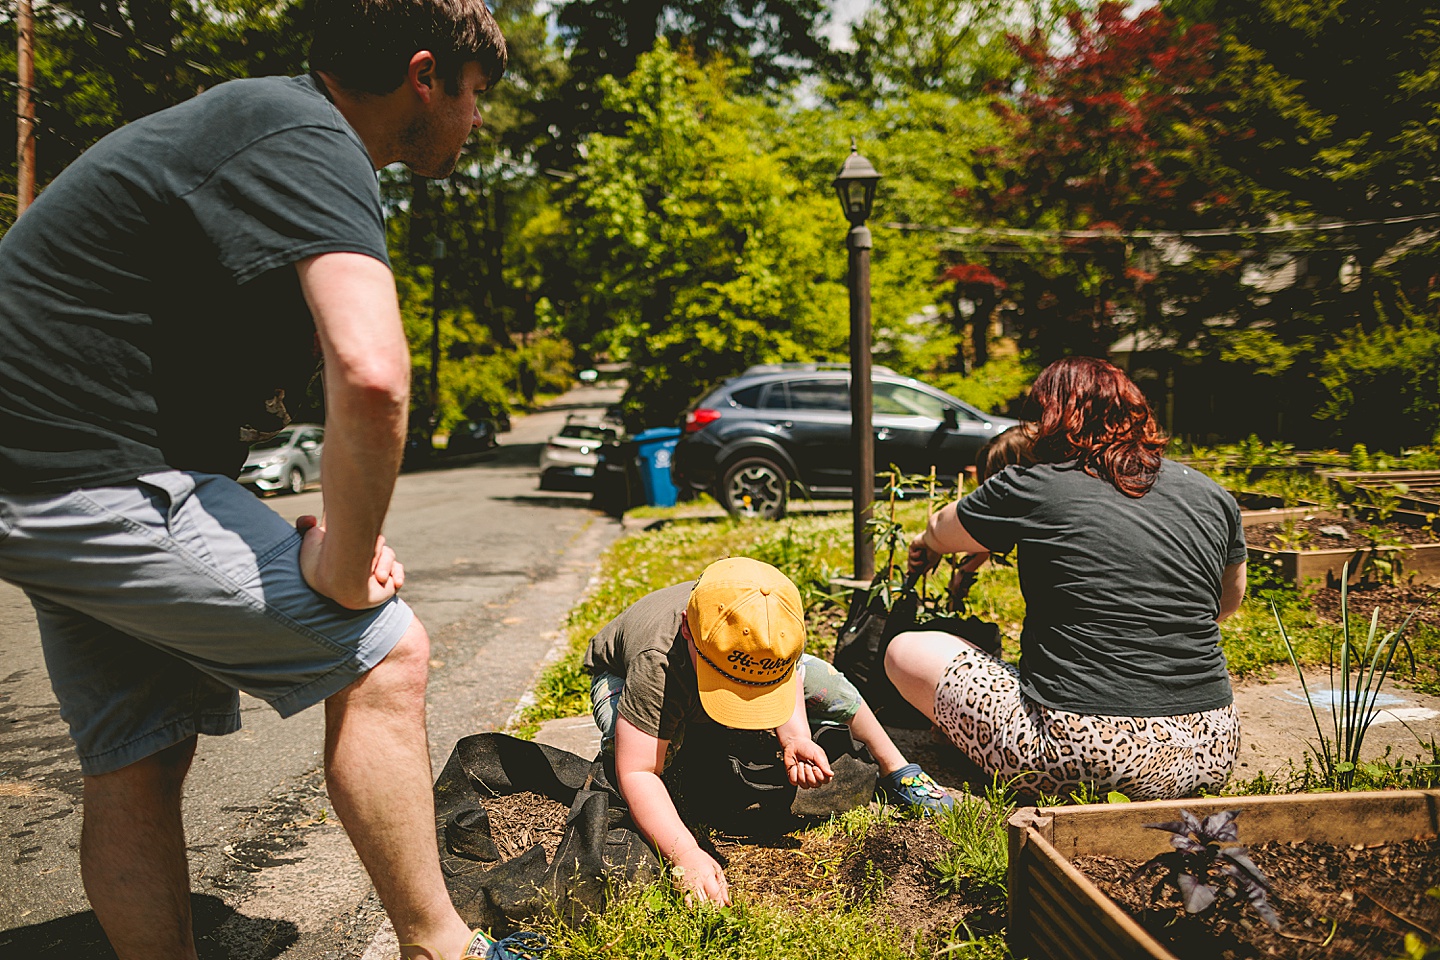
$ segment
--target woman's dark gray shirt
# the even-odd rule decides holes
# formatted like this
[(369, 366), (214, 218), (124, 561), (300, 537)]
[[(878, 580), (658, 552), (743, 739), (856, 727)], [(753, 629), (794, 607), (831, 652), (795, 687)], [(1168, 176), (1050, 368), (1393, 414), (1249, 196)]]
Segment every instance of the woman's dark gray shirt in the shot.
[(1228, 705), (1233, 697), (1217, 624), (1223, 568), (1246, 560), (1244, 533), (1235, 499), (1201, 472), (1165, 459), (1153, 488), (1142, 498), (1128, 498), (1107, 481), (1086, 474), (1073, 463), (1007, 467), (957, 504), (959, 521), (976, 540), (997, 554), (1017, 546), (1017, 564), (1026, 607), (1019, 667), (1024, 695), (1048, 707), (1079, 713), (1118, 716), (1169, 716), (1208, 710)]

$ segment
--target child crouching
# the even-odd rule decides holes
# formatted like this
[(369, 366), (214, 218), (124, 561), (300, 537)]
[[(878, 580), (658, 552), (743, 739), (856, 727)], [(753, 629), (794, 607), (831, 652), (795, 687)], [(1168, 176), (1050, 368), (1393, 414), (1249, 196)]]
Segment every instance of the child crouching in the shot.
[(698, 898), (730, 903), (724, 869), (701, 848), (681, 819), (661, 777), (683, 740), (687, 726), (708, 722), (745, 730), (775, 730), (790, 783), (804, 789), (827, 783), (833, 775), (825, 752), (811, 739), (810, 721), (830, 721), (848, 726), (853, 737), (868, 748), (880, 767), (880, 790), (886, 800), (930, 812), (954, 805), (952, 800), (920, 767), (906, 760), (850, 682), (823, 660), (804, 654), (805, 630), (799, 589), (775, 567), (749, 558), (732, 558), (709, 565), (698, 580), (655, 591), (631, 605), (592, 639), (584, 661), (592, 673), (592, 710), (606, 751), (613, 750), (618, 788), (637, 827), (671, 863), (681, 868), (680, 883)]

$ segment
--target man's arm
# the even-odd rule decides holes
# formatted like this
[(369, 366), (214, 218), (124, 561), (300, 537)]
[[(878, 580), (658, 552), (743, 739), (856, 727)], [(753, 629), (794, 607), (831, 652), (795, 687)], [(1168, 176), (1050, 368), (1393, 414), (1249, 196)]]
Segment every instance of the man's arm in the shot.
[(1216, 622), (1222, 621), (1238, 610), (1245, 595), (1247, 584), (1247, 564), (1243, 562), (1227, 565), (1222, 574), (1222, 589), (1219, 614)]
[(331, 253), (301, 260), (297, 265), (301, 286), (315, 322), (325, 362), (326, 434), (322, 455), (325, 513), (323, 523), (307, 532), (301, 564), (307, 581), (316, 591), (351, 609), (373, 608), (393, 596), (404, 576), (379, 537), (403, 451), (408, 404), (410, 360), (391, 271), (382, 261), (357, 253)]
[(727, 884), (723, 870), (715, 860), (700, 849), (693, 835), (683, 822), (661, 777), (669, 741), (646, 734), (620, 715), (616, 720), (615, 751), (618, 787), (629, 808), (632, 819), (645, 837), (674, 865), (684, 869), (677, 881), (679, 885), (705, 899), (726, 905), (730, 903)]

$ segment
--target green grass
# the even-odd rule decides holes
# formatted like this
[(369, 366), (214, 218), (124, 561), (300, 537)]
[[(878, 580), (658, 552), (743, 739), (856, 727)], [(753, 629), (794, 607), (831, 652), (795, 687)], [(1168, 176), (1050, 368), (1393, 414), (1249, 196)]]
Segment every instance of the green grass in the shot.
[(748, 905), (742, 900), (727, 908), (708, 905), (687, 906), (682, 896), (665, 880), (629, 890), (611, 901), (604, 911), (571, 928), (554, 921), (540, 925), (553, 944), (546, 960), (597, 960), (615, 958), (630, 960), (851, 960), (904, 960), (935, 955), (899, 931), (858, 909), (814, 908), (793, 912), (773, 907)]
[(988, 788), (984, 797), (967, 795), (958, 799), (955, 807), (936, 816), (935, 823), (940, 835), (953, 844), (953, 848), (932, 866), (944, 891), (977, 890), (993, 900), (1002, 901), (1006, 898), (1008, 861), (1007, 821), (1016, 806), (1005, 787), (997, 782)]

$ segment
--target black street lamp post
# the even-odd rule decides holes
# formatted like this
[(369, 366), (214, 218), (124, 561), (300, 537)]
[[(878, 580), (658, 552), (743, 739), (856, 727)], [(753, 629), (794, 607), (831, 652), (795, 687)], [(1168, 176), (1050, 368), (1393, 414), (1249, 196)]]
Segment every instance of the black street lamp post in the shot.
[(865, 224), (870, 214), (880, 175), (869, 161), (860, 155), (852, 137), (852, 150), (833, 182), (840, 200), (844, 214), (852, 226), (847, 236), (850, 313), (850, 352), (853, 471), (853, 521), (854, 577), (857, 581), (872, 581), (875, 574), (873, 540), (868, 523), (873, 508), (875, 467), (872, 422), (870, 254), (873, 245), (871, 233)]

